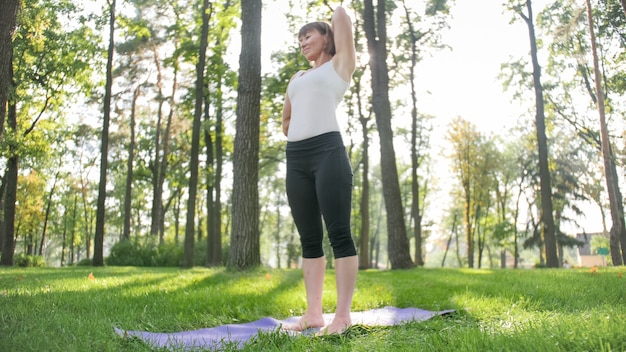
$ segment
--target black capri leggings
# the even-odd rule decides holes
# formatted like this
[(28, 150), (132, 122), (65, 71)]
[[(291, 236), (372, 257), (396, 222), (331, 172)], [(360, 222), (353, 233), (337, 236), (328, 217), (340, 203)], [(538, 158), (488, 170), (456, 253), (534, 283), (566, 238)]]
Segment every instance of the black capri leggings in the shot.
[(301, 141), (293, 142), (288, 142), (286, 150), (287, 162), (286, 186), (288, 199), (292, 214), (300, 236), (303, 258), (318, 258), (324, 256), (323, 245), (323, 233), (322, 216), (326, 226), (335, 259), (356, 255), (356, 249), (351, 233), (350, 224), (353, 178), (352, 170), (341, 136), (339, 132), (330, 132)]

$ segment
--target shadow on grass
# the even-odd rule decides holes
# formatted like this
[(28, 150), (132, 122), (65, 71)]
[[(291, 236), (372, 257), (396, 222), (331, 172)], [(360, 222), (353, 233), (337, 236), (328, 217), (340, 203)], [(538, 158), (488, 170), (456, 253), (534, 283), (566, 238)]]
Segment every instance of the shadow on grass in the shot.
[(197, 302), (201, 305), (197, 308), (204, 310), (210, 316), (222, 316), (225, 320), (217, 320), (213, 326), (229, 323), (242, 323), (256, 320), (266, 316), (270, 316), (280, 319), (276, 314), (288, 314), (288, 310), (281, 298), (302, 283), (302, 274), (300, 270), (273, 270), (261, 268), (242, 272), (220, 269), (212, 275), (207, 276), (178, 289), (187, 292), (187, 296), (205, 302)]
[[(257, 320), (264, 316), (274, 316), (277, 310), (286, 310), (279, 297), (301, 283), (302, 272), (296, 270), (276, 271), (261, 269), (244, 272), (230, 272), (222, 268), (216, 269), (196, 268), (192, 269), (112, 267), (97, 268), (89, 267), (74, 267), (70, 268), (13, 268), (0, 270), (0, 346), (32, 345), (31, 350), (62, 350), (53, 346), (68, 346), (66, 350), (133, 350), (142, 343), (135, 340), (120, 339), (113, 330), (114, 326), (122, 329), (158, 332), (176, 332)], [(51, 336), (51, 339), (32, 339), (32, 336)]]
[(463, 310), (468, 300), (500, 302), (505, 307), (515, 304), (522, 304), (528, 309), (536, 311), (547, 311), (574, 312), (595, 307), (599, 305), (620, 305), (624, 303), (624, 279), (616, 272), (599, 273), (586, 269), (568, 270), (562, 269), (523, 270), (503, 269), (490, 270), (480, 269), (431, 269), (418, 268), (403, 271), (383, 272), (366, 272), (363, 276), (368, 285), (382, 285), (391, 292), (392, 299), (389, 304), (401, 307), (416, 307), (432, 310), (452, 309)]

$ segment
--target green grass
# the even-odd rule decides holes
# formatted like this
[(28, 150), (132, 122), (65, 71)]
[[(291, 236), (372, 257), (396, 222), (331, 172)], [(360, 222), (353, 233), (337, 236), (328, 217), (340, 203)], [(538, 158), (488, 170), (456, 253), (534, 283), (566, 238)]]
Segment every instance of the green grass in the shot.
[[(622, 275), (626, 268), (601, 269), (485, 270), (453, 269), (417, 269), (402, 271), (368, 271), (359, 273), (353, 308), (358, 311), (387, 306), (416, 307), (430, 310), (456, 309), (457, 313), (423, 322), (391, 327), (373, 327), (355, 326), (341, 336), (313, 337), (292, 337), (280, 332), (261, 334), (243, 348), (248, 351), (533, 351), (626, 351), (626, 278)], [(266, 315), (280, 319), (301, 314), (306, 306), (300, 270), (260, 269), (248, 272), (230, 272), (223, 269), (198, 268), (189, 270), (158, 268), (153, 269), (118, 267), (95, 268), (76, 267), (51, 269), (0, 268), (0, 351), (152, 351), (149, 346), (138, 340), (118, 337), (112, 328), (161, 332), (172, 332), (254, 321)], [(332, 312), (335, 304), (334, 272), (328, 271), (323, 301), (325, 311)]]

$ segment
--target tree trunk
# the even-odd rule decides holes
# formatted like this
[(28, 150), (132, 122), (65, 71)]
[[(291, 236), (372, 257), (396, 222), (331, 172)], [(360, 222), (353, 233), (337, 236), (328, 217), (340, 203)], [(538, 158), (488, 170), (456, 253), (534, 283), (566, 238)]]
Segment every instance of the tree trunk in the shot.
[[(0, 190), (0, 209), (4, 209), (5, 205), (6, 197), (6, 183), (7, 185), (6, 178), (7, 176), (6, 169), (2, 178), (1, 177)], [(0, 213), (0, 255), (4, 247), (5, 236), (6, 228), (4, 224), (4, 216)]]
[(202, 108), (204, 100), (204, 71), (208, 42), (209, 12), (210, 4), (208, 0), (204, 0), (202, 10), (202, 26), (198, 62), (196, 66), (195, 103), (194, 117), (192, 127), (192, 139), (190, 168), (189, 191), (187, 206), (187, 213), (185, 229), (184, 252), (182, 267), (191, 268), (194, 264), (195, 215), (196, 209), (196, 200), (198, 184), (199, 162), (199, 147), (201, 127), (202, 112)]
[(411, 132), (411, 189), (412, 201), (411, 216), (413, 220), (413, 229), (415, 253), (415, 264), (422, 267), (424, 264), (422, 249), (422, 216), (420, 212), (420, 197), (419, 180), (417, 172), (420, 165), (420, 159), (418, 147), (418, 128), (417, 105), (417, 96), (415, 86), (415, 70), (417, 63), (417, 42), (418, 40), (409, 11), (404, 1), (403, 2), (407, 24), (409, 29), (409, 33), (411, 40), (411, 62), (409, 79), (411, 88), (411, 119), (412, 123)]
[[(222, 266), (222, 246), (221, 187), (222, 177), (223, 155), (223, 80), (224, 78), (222, 70), (218, 70), (216, 79), (215, 96), (215, 141), (211, 145), (211, 156), (212, 174), (212, 186), (210, 192), (210, 210), (208, 210), (207, 243), (207, 266)], [(222, 37), (224, 34), (224, 27), (220, 27), (220, 31), (215, 44), (215, 48), (222, 48)], [(218, 56), (219, 64), (223, 64), (223, 52), (214, 54)], [(224, 12), (230, 5), (230, 3), (225, 3)], [(209, 151), (206, 152), (208, 157)]]
[(96, 218), (96, 223), (94, 243), (93, 266), (104, 266), (103, 250), (104, 240), (106, 188), (106, 178), (108, 162), (108, 146), (112, 88), (112, 65), (114, 50), (114, 37), (116, 0), (111, 0), (110, 4), (109, 33), (109, 43), (106, 70), (106, 81), (103, 114), (103, 126), (101, 136), (101, 159)]
[(135, 126), (136, 106), (137, 100), (140, 94), (141, 87), (139, 85), (135, 90), (133, 97), (130, 122), (130, 137), (128, 149), (127, 171), (125, 188), (124, 213), (122, 240), (130, 240), (130, 233), (132, 210), (131, 203), (132, 205), (132, 192), (133, 172), (135, 141)]
[(362, 104), (361, 89), (362, 75), (355, 75), (354, 79), (354, 89), (356, 97), (356, 101), (358, 112), (359, 121), (361, 124), (362, 135), (363, 139), (362, 144), (362, 174), (360, 208), (360, 218), (361, 222), (360, 227), (359, 250), (359, 269), (367, 269), (371, 267), (370, 242), (370, 192), (369, 169), (369, 145), (370, 141), (369, 136), (369, 116), (365, 116), (362, 110)]
[[(174, 63), (175, 73), (172, 88), (172, 94), (169, 100), (170, 106), (170, 111), (164, 132), (162, 128), (163, 106), (166, 99), (158, 99), (157, 118), (155, 129), (154, 156), (149, 167), (152, 173), (152, 191), (153, 195), (152, 199), (151, 216), (150, 235), (155, 236), (159, 235), (159, 243), (164, 243), (162, 225), (164, 223), (163, 214), (163, 187), (167, 162), (167, 149), (169, 138), (169, 131), (173, 114), (174, 98), (176, 93), (177, 79), (177, 74), (176, 63)], [(157, 73), (157, 79), (158, 97), (164, 97), (162, 86), (162, 69), (156, 45), (152, 49), (154, 61)], [(163, 131), (165, 135), (162, 143), (161, 136)], [(163, 155), (160, 154), (163, 148)]]
[(281, 208), (282, 204), (281, 197), (276, 197), (275, 201), (276, 217), (276, 224), (274, 240), (275, 241), (276, 257), (276, 267), (281, 270), (281, 250), (280, 252), (281, 237), (282, 223)]
[(48, 197), (46, 208), (44, 220), (42, 232), (42, 235), (38, 252), (39, 255), (42, 256), (44, 255), (45, 243), (47, 232), (47, 228), (50, 216), (50, 214), (53, 198), (57, 183), (60, 172), (61, 171), (57, 169), (51, 190)]
[(72, 216), (72, 228), (70, 237), (69, 250), (70, 251), (69, 256), (70, 256), (69, 260), (69, 264), (73, 264), (74, 262), (75, 244), (76, 230), (76, 226), (78, 215), (78, 198), (76, 195), (74, 199), (74, 204)]
[(360, 119), (362, 126), (363, 139), (362, 146), (363, 150), (362, 161), (362, 187), (360, 205), (360, 217), (361, 219), (360, 230), (359, 269), (367, 269), (371, 267), (371, 262), (369, 253), (370, 231), (370, 217), (369, 213), (370, 209), (370, 199), (369, 164), (369, 140), (367, 124), (367, 119), (361, 117)]
[(173, 210), (174, 220), (174, 241), (177, 246), (180, 242), (180, 218), (182, 198), (182, 193), (179, 188), (177, 188), (176, 197), (175, 195), (174, 202)]
[(464, 220), (466, 236), (468, 267), (473, 269), (474, 265), (474, 257), (475, 247), (474, 230), (472, 226), (472, 220), (471, 213), (472, 215), (471, 198), (471, 189), (469, 185), (469, 175), (463, 187), (465, 191), (464, 206)]
[(86, 240), (85, 246), (86, 244), (87, 255), (88, 259), (90, 257), (91, 239), (91, 226), (93, 219), (90, 215), (90, 208), (88, 205), (87, 197), (88, 185), (85, 177), (82, 173), (82, 168), (81, 170), (81, 191), (83, 207), (84, 217), (84, 232)]
[[(16, 147), (12, 145), (10, 148), (10, 154), (14, 155), (8, 159), (7, 166), (6, 189), (4, 214), (5, 236), (2, 251), (2, 258), (0, 258), (0, 265), (10, 266), (14, 265), (15, 238), (15, 220), (17, 195), (18, 171), (18, 163), (19, 159), (17, 155)], [(9, 128), (15, 130), (17, 127), (17, 116), (15, 104), (10, 103), (8, 109), (8, 118), (7, 120)]]
[(373, 263), (374, 268), (379, 268), (380, 240), (380, 232), (382, 217), (382, 212), (384, 205), (384, 199), (381, 199), (378, 208), (378, 213), (376, 219), (376, 227), (373, 235), (370, 240), (370, 259)]
[(245, 269), (260, 265), (260, 247), (258, 189), (259, 150), (261, 77), (261, 41), (262, 3), (258, 0), (243, 0), (241, 4), (242, 20), (242, 48), (239, 61), (239, 81), (238, 88), (236, 134), (235, 138), (233, 160), (233, 174), (237, 176), (233, 180), (232, 203), (232, 215), (233, 219), (231, 237), (231, 243), (228, 264), (229, 268)]
[(626, 232), (621, 192), (619, 190), (616, 168), (613, 159), (605, 116), (604, 93), (602, 86), (602, 79), (597, 51), (594, 25), (590, 0), (586, 0), (588, 21), (594, 68), (595, 80), (595, 86), (600, 123), (601, 145), (605, 171), (605, 175), (612, 219), (612, 226), (610, 232), (610, 248), (613, 265), (618, 266), (626, 262)]
[(68, 218), (69, 214), (68, 213), (67, 208), (64, 209), (62, 220), (63, 219), (62, 243), (61, 249), (60, 266), (61, 267), (65, 267), (66, 263), (66, 259), (67, 239), (67, 228)]
[(217, 104), (215, 134), (215, 162), (214, 189), (214, 195), (215, 195), (213, 207), (212, 228), (213, 228), (210, 248), (211, 260), (210, 264), (216, 266), (222, 266), (222, 214), (221, 191), (223, 160), (223, 112), (222, 91), (220, 88), (218, 95)]
[(17, 24), (17, 17), (20, 6), (20, 0), (5, 0), (0, 3), (0, 139), (2, 138), (7, 112), (6, 107), (9, 100), (10, 93), (13, 89), (13, 38)]
[(214, 173), (214, 165), (215, 161), (213, 140), (211, 134), (210, 127), (210, 115), (209, 110), (210, 102), (207, 95), (205, 98), (205, 115), (204, 138), (206, 149), (205, 153), (207, 161), (206, 164), (206, 195), (207, 237), (206, 260), (206, 266), (209, 267), (215, 266), (212, 261), (213, 261), (212, 248), (215, 234), (214, 233), (215, 228), (213, 223), (215, 218), (214, 215), (215, 208), (214, 201), (214, 184), (215, 180)]
[(453, 237), (457, 232), (457, 215), (458, 215), (456, 211), (453, 211), (453, 221), (450, 235), (446, 245), (446, 247), (443, 258), (442, 257), (441, 267), (443, 268), (445, 265), (446, 258), (450, 248), (452, 241)]
[(526, 5), (528, 12), (528, 17), (521, 13), (519, 14), (525, 21), (528, 27), (530, 40), (534, 87), (536, 100), (536, 124), (540, 177), (541, 199), (541, 220), (546, 259), (546, 266), (554, 268), (559, 267), (556, 242), (556, 234), (553, 213), (551, 185), (551, 179), (548, 162), (548, 155), (547, 138), (545, 132), (545, 120), (543, 90), (541, 82), (541, 69), (538, 60), (536, 40), (533, 21), (533, 16), (531, 0), (527, 0)]
[[(13, 38), (17, 23), (17, 17), (21, 2), (18, 0), (5, 0), (0, 3), (0, 140), (2, 137), (6, 118), (13, 119), (11, 109), (15, 114), (15, 103), (10, 101), (11, 92), (14, 90), (13, 81)], [(0, 247), (2, 254), (0, 261), (0, 265), (7, 266), (13, 266), (14, 244), (14, 236), (15, 194), (11, 194), (14, 203), (10, 203), (8, 198), (3, 202), (5, 211), (0, 239)], [(8, 192), (4, 194), (8, 197), (11, 192), (8, 183), (4, 189)], [(12, 173), (10, 160), (7, 171), (7, 176)], [(6, 204), (12, 204), (13, 209), (9, 215), (6, 212), (10, 206)]]
[[(157, 111), (157, 118), (155, 128), (154, 157), (150, 164), (150, 169), (152, 173), (152, 191), (153, 195), (152, 200), (150, 234), (152, 236), (157, 236), (159, 233), (160, 226), (163, 210), (162, 188), (163, 184), (161, 177), (161, 169), (162, 169), (160, 156), (161, 146), (162, 121), (163, 113), (163, 105), (166, 99), (159, 99)], [(158, 96), (163, 98), (162, 83), (162, 70), (156, 48), (153, 46), (153, 55), (157, 73), (157, 80)], [(172, 100), (174, 95), (172, 94)]]
[(388, 251), (392, 269), (401, 269), (413, 267), (407, 234), (398, 176), (391, 123), (391, 108), (389, 98), (389, 82), (388, 69), (386, 61), (387, 55), (386, 41), (387, 43), (385, 0), (378, 0), (376, 18), (372, 0), (365, 0), (364, 5), (364, 29), (366, 34), (370, 58), (370, 66), (372, 77), (372, 88), (373, 92), (372, 103), (375, 114), (381, 146), (381, 162), (383, 189), (383, 193), (387, 215)]
[(513, 230), (514, 234), (513, 239), (513, 251), (514, 261), (513, 268), (517, 270), (519, 263), (519, 255), (518, 232), (517, 228), (518, 224), (518, 220), (520, 209), (520, 201), (522, 196), (523, 190), (522, 186), (523, 180), (523, 176), (520, 181), (518, 189), (518, 193), (516, 201), (513, 222)]
[[(206, 155), (207, 157), (207, 222), (207, 257), (206, 266), (213, 267), (222, 265), (221, 206), (222, 154), (222, 108), (221, 77), (219, 77), (216, 89), (216, 111), (215, 142), (213, 142), (209, 128), (205, 129), (205, 143), (207, 147)], [(209, 126), (208, 101), (205, 109), (206, 125)]]

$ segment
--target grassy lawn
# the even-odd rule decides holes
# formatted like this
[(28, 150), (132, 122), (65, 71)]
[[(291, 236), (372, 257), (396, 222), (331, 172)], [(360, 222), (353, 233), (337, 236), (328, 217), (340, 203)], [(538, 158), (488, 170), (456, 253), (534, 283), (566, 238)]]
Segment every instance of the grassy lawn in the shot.
[[(391, 327), (354, 327), (342, 336), (314, 337), (291, 337), (281, 333), (263, 334), (243, 348), (248, 351), (520, 351), (626, 351), (626, 267), (592, 269), (492, 270), (446, 269), (416, 269), (404, 271), (368, 271), (359, 273), (353, 308), (358, 311), (387, 306), (414, 307), (430, 310), (457, 309), (457, 313), (423, 322)], [(0, 351), (152, 351), (149, 346), (138, 340), (119, 338), (112, 328), (158, 332), (175, 332), (257, 320), (267, 315), (279, 319), (302, 314), (305, 306), (304, 290), (300, 271), (261, 269), (248, 272), (229, 272), (224, 269), (195, 269), (110, 267), (102, 268), (75, 267), (58, 269), (0, 268)], [(324, 308), (329, 313), (335, 308), (334, 273), (329, 270), (325, 287)]]

